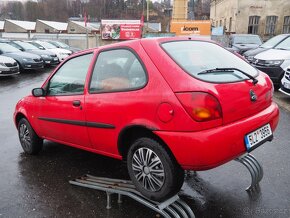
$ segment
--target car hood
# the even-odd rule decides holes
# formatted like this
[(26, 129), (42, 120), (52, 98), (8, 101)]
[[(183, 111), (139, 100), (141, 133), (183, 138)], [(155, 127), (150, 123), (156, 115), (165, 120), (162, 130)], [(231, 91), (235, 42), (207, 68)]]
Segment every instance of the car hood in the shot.
[(72, 52), (68, 50), (60, 48), (55, 48), (51, 49), (47, 49), (47, 50), (55, 53), (55, 54), (66, 53), (71, 54)]
[(244, 50), (242, 51), (247, 50), (253, 49), (258, 47), (260, 45), (254, 44), (234, 44), (233, 47), (235, 47), (239, 49), (240, 50)]
[(54, 53), (48, 50), (42, 50), (38, 49), (40, 50), (36, 49), (38, 50), (29, 50), (26, 52), (39, 55), (50, 55), (48, 56), (52, 55), (56, 55)]
[(1, 54), (0, 59), (0, 63), (13, 63), (16, 61), (14, 59), (9, 57), (3, 56)]
[(285, 60), (290, 59), (290, 50), (284, 50), (274, 49), (270, 49), (264, 52), (260, 53), (254, 57), (255, 59), (266, 60)]
[(3, 55), (16, 59), (22, 59), (27, 58), (36, 59), (40, 59), (40, 56), (35, 54), (33, 54), (26, 52), (15, 52), (11, 53), (6, 53)]
[(270, 48), (265, 48), (260, 47), (253, 49), (249, 50), (244, 53), (245, 56), (254, 56), (260, 53), (269, 49)]

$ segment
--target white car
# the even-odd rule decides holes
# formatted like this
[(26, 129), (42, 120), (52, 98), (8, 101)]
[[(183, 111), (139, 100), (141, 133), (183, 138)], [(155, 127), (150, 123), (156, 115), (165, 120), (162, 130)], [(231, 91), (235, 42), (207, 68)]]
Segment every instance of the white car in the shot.
[(281, 88), (278, 90), (281, 92), (289, 96), (290, 96), (290, 65), (285, 69), (285, 73), (281, 81)]
[(281, 80), (284, 75), (285, 70), (289, 65), (290, 67), (290, 38), (287, 38), (279, 44), (274, 48), (263, 52), (258, 54), (254, 57), (252, 62), (251, 64), (263, 72), (264, 72), (269, 75), (271, 79), (275, 86), (275, 87), (279, 87), (281, 82)]
[(36, 41), (29, 41), (29, 42), (40, 49), (44, 50), (48, 50), (52, 52), (57, 55), (58, 58), (60, 62), (64, 60), (67, 57), (72, 54), (72, 52), (66, 49), (58, 48), (55, 46), (47, 42), (38, 40), (34, 40)]
[(19, 68), (19, 66), (17, 62), (13, 59), (12, 58), (0, 55), (0, 76), (8, 76), (15, 75), (20, 73)]

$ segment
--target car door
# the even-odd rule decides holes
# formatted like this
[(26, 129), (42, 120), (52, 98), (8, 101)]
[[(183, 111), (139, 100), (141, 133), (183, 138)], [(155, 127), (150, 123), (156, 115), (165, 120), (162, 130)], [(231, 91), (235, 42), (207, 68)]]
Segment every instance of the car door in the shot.
[(113, 156), (118, 154), (117, 143), (118, 134), (129, 118), (129, 116), (133, 116), (128, 109), (131, 108), (136, 107), (136, 92), (141, 91), (147, 82), (147, 75), (142, 63), (137, 56), (132, 50), (123, 48), (116, 48), (114, 49), (106, 50), (99, 52), (92, 74), (89, 86), (89, 92), (85, 97), (86, 117), (88, 125), (88, 131), (91, 141), (93, 149), (102, 154)]
[(93, 52), (72, 58), (66, 61), (48, 81), (45, 88), (46, 92), (46, 96), (37, 99), (37, 114), (36, 114), (39, 126), (40, 133), (44, 138), (63, 143), (75, 146), (86, 147), (90, 147), (90, 143), (86, 127), (84, 107), (84, 90), (86, 78), (89, 67), (93, 54)]

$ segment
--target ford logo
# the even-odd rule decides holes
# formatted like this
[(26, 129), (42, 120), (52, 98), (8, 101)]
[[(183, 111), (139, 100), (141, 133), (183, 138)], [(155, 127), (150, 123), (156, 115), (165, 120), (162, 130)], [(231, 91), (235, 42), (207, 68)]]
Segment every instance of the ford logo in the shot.
[(257, 96), (253, 90), (250, 90), (250, 100), (253, 102), (257, 101)]

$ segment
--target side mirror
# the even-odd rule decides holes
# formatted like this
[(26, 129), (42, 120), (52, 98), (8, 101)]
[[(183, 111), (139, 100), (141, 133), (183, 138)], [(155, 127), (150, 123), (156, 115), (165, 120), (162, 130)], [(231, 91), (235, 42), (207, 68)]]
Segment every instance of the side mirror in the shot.
[(23, 52), (26, 51), (22, 48), (19, 49)]
[(41, 46), (40, 45), (39, 49), (44, 50), (45, 50), (45, 48)]
[(45, 96), (45, 90), (42, 88), (34, 88), (32, 91), (32, 95), (35, 97), (40, 97)]

